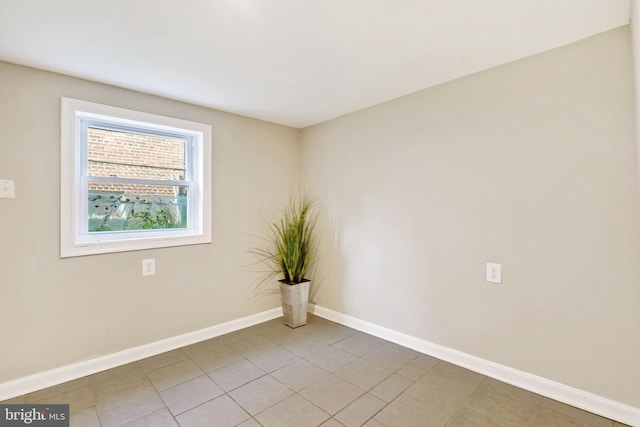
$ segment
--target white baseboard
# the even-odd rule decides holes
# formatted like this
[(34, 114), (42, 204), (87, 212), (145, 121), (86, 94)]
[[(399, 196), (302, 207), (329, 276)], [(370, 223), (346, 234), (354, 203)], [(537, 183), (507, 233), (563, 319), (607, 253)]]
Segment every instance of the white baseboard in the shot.
[[(632, 426), (640, 427), (640, 409), (538, 376), (518, 370), (402, 333), (311, 303), (308, 308), (311, 313), (412, 349), (544, 396)], [(275, 308), (270, 310), (184, 334), (103, 356), (21, 378), (0, 384), (0, 401), (8, 399), (56, 385), (108, 369), (126, 364), (212, 338), (270, 320), (282, 315), (282, 308)]]
[(309, 304), (309, 312), (327, 319), (437, 358), (552, 399), (631, 426), (640, 427), (640, 409), (615, 401), (557, 382), (490, 361), (456, 350), (389, 329), (315, 304)]
[(270, 310), (184, 334), (103, 356), (46, 371), (0, 384), (0, 401), (5, 400), (66, 382), (72, 380), (159, 354), (212, 338), (270, 320), (277, 317), (282, 316), (282, 308), (276, 308)]

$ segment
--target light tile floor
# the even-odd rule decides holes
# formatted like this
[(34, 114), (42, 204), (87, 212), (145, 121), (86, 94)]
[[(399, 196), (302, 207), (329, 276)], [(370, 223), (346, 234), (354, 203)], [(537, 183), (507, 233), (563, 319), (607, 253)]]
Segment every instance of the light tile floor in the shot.
[(154, 427), (177, 426), (273, 426), (277, 427), (344, 426), (498, 427), (504, 426), (553, 427), (619, 427), (624, 425), (543, 397), (321, 318), (310, 315), (307, 326), (291, 330), (277, 319), (242, 330), (10, 400), (4, 403), (70, 403), (71, 426), (147, 426)]

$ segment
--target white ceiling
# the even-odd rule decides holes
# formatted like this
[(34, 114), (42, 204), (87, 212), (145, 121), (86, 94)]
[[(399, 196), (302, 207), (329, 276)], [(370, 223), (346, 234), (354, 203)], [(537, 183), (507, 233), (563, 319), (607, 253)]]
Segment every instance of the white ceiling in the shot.
[(199, 0), (0, 0), (0, 59), (176, 99), (291, 126), (304, 127), (469, 74), (585, 38), (629, 23), (630, 0)]

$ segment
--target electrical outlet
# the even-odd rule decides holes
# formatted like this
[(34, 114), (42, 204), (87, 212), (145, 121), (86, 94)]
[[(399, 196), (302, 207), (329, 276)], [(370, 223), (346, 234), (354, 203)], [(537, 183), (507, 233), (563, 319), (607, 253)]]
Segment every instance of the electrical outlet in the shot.
[(492, 283), (501, 283), (501, 264), (495, 263), (486, 263), (486, 281)]
[(146, 259), (142, 260), (142, 275), (145, 276), (155, 275), (155, 259)]

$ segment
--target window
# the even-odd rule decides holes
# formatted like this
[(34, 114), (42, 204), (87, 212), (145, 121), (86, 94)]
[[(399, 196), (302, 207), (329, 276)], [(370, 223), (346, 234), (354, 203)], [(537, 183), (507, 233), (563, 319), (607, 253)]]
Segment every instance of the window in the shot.
[(65, 257), (203, 243), (211, 242), (210, 224), (211, 126), (193, 122), (113, 107), (62, 97), (61, 158), (61, 256)]

